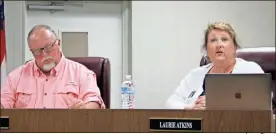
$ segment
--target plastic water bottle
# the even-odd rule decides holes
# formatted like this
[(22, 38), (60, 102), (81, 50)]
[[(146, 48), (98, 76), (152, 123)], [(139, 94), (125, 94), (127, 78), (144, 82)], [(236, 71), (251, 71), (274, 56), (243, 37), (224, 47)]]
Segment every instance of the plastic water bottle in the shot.
[(133, 109), (134, 107), (134, 93), (135, 95), (134, 89), (134, 85), (131, 79), (131, 75), (126, 75), (125, 78), (125, 82), (124, 80), (121, 86), (121, 105), (122, 109)]

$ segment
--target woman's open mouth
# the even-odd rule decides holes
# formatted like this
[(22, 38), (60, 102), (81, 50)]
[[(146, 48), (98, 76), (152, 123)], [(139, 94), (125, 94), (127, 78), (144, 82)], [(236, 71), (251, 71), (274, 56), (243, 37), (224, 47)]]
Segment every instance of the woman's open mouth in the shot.
[(223, 52), (221, 51), (217, 51), (216, 54), (219, 55), (223, 54)]

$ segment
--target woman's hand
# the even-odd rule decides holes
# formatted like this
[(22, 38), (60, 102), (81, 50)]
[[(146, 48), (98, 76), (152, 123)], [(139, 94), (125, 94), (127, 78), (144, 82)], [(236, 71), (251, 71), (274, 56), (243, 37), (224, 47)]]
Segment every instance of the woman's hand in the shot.
[(195, 105), (192, 109), (195, 110), (205, 110), (206, 109), (205, 104), (206, 104), (205, 97), (206, 96), (201, 96), (196, 100)]

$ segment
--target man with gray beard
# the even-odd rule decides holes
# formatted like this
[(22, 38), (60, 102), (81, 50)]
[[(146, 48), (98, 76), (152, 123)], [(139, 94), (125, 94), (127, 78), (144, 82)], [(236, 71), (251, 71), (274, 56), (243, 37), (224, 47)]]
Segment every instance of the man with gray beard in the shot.
[(48, 25), (37, 25), (28, 33), (28, 45), (34, 57), (34, 59), (19, 67), (12, 71), (8, 76), (1, 90), (1, 108), (47, 108), (54, 109), (52, 108), (71, 109), (93, 109), (106, 108), (100, 95), (100, 91), (97, 85), (95, 73), (79, 63), (70, 60), (64, 57), (60, 45), (60, 41), (57, 37), (56, 33)]

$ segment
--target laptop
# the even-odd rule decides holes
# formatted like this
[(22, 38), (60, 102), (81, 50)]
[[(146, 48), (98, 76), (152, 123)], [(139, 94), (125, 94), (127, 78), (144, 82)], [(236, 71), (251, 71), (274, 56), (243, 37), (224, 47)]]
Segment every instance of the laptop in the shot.
[(272, 95), (271, 74), (265, 73), (267, 74), (207, 74), (205, 78), (206, 105), (206, 109), (211, 110), (272, 110)]

